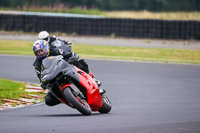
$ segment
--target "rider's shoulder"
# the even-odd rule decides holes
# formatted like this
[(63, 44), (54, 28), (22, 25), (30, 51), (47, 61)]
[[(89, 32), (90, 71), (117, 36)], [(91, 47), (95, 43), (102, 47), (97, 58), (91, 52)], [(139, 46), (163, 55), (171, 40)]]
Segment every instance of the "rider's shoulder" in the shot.
[(33, 62), (33, 66), (37, 66), (41, 61), (40, 59), (36, 57), (35, 61)]
[(55, 40), (59, 38), (58, 37), (54, 35), (52, 36), (50, 36), (50, 38)]

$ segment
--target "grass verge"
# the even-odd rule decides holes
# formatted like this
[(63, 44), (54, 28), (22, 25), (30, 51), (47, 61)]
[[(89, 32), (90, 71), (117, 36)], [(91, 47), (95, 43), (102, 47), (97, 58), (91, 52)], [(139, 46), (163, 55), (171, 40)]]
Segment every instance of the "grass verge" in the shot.
[(200, 50), (195, 50), (175, 49), (171, 49), (151, 48), (147, 48), (127, 47), (112, 46), (108, 46), (80, 45), (75, 45), (74, 48), (76, 52), (84, 57), (91, 58), (111, 59), (127, 60), (142, 61), (164, 62), (168, 62), (185, 63), (200, 63)]
[(25, 93), (25, 88), (26, 88), (24, 84), (25, 83), (12, 82), (14, 81), (4, 79), (0, 79), (0, 106), (3, 102), (4, 104), (3, 99), (8, 99), (17, 100), (21, 97), (26, 95), (27, 93), (26, 91)]
[[(162, 62), (166, 62), (185, 63), (191, 63), (200, 64), (200, 50), (196, 50), (178, 49), (173, 49), (153, 48), (147, 48), (127, 47), (113, 46), (93, 45), (80, 44), (76, 44), (72, 46), (72, 49), (82, 57), (80, 58), (88, 58), (109, 59), (130, 60), (141, 61), (145, 61)], [(32, 46), (33, 42), (26, 41), (6, 40), (0, 40), (0, 54), (5, 54), (26, 55), (33, 55), (32, 48)]]
[(100, 10), (95, 8), (93, 9), (85, 9), (78, 7), (71, 8), (63, 7), (47, 7), (49, 6), (38, 7), (34, 6), (30, 7), (25, 7), (25, 5), (23, 9), (4, 8), (1, 7), (0, 10), (5, 11), (21, 11), (36, 12), (48, 12), (63, 13), (78, 14), (94, 15), (102, 15), (103, 13), (104, 12)]
[[(35, 87), (33, 85), (21, 82), (17, 82), (5, 79), (0, 79), (0, 108), (3, 107), (14, 107), (22, 105), (32, 104), (34, 103), (43, 102), (44, 100), (43, 96), (44, 97), (46, 93), (44, 90), (38, 91), (31, 90), (30, 88), (31, 87), (27, 88), (29, 86)], [(38, 87), (37, 85), (36, 87)], [(13, 100), (15, 101), (12, 101)]]

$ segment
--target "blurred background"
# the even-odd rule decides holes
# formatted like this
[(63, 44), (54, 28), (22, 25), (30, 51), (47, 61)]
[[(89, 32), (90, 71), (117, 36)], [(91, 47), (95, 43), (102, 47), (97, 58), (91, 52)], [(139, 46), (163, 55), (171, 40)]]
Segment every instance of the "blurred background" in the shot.
[(67, 9), (72, 8), (78, 7), (84, 9), (90, 9), (105, 10), (109, 11), (116, 10), (138, 10), (159, 11), (198, 11), (200, 8), (200, 1), (198, 0), (189, 0), (191, 1), (185, 0), (175, 0), (177, 1), (171, 0), (121, 0), (74, 0), (76, 1), (70, 0), (42, 0), (44, 1), (38, 0), (1, 0), (0, 6), (5, 9), (9, 9), (26, 10), (32, 10), (36, 9), (45, 10), (45, 8), (54, 9), (52, 10), (58, 11), (67, 12)]
[[(179, 62), (200, 63), (200, 56), (199, 51), (200, 47), (199, 43), (200, 37), (200, 0), (41, 0), (1, 0), (0, 5), (0, 39), (2, 39), (0, 45), (0, 54), (18, 54), (33, 55), (32, 50), (32, 42), (37, 39), (37, 34), (41, 31), (46, 30), (52, 35), (58, 36), (61, 38), (72, 41), (75, 44), (83, 44), (78, 49), (75, 45), (74, 49), (85, 57), (104, 58), (134, 60), (140, 60), (174, 62)], [(109, 47), (110, 51), (106, 52), (107, 47), (98, 49), (104, 49), (104, 51), (96, 51), (96, 45), (121, 46), (117, 48)], [(20, 50), (11, 52), (13, 45), (8, 48), (8, 43), (14, 44), (7, 40), (15, 40), (15, 46), (19, 47)], [(21, 51), (21, 47), (25, 48), (27, 43), (29, 45), (23, 54)], [(95, 53), (83, 52), (83, 45), (87, 50), (84, 51), (93, 51)], [(94, 45), (94, 49), (88, 49), (88, 44), (89, 46)], [(16, 40), (30, 41), (28, 42), (17, 42)], [(140, 48), (155, 48), (153, 49), (137, 49)], [(180, 49), (190, 49), (187, 51), (183, 51)], [(7, 47), (3, 46), (6, 44)]]
[[(1, 12), (0, 17), (0, 30), (15, 31), (13, 30), (28, 32), (38, 32), (42, 30), (46, 30), (50, 32), (60, 32), (78, 35), (92, 35), (117, 36), (145, 38), (177, 39), (200, 39), (200, 24), (198, 20), (200, 19), (200, 1), (196, 0), (156, 0), (81, 0), (42, 0), (1, 0), (0, 7)], [(15, 12), (9, 12), (11, 11), (17, 11)]]

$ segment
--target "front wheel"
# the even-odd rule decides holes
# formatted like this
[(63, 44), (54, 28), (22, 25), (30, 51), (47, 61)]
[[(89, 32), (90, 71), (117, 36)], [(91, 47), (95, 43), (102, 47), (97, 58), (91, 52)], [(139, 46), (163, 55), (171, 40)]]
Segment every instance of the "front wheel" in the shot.
[(103, 105), (99, 111), (101, 113), (109, 113), (111, 110), (112, 106), (110, 101), (106, 95), (105, 94), (104, 92), (103, 94), (101, 94), (102, 99), (103, 103)]
[(71, 104), (72, 104), (72, 106), (78, 110), (78, 111), (84, 115), (91, 115), (92, 112), (91, 109), (86, 100), (78, 96), (78, 94), (69, 87), (68, 87), (64, 89), (63, 92), (64, 95), (63, 95), (66, 100)]

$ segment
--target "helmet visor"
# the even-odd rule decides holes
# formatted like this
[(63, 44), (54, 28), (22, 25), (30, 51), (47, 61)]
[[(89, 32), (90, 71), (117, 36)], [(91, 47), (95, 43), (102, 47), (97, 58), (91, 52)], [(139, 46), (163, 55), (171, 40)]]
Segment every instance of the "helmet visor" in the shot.
[(36, 45), (34, 48), (34, 53), (37, 57), (42, 58), (47, 56), (49, 49), (48, 43), (44, 42), (44, 43)]
[(45, 54), (45, 53), (44, 49), (39, 49), (41, 50), (37, 50), (36, 53), (37, 56), (41, 56)]

